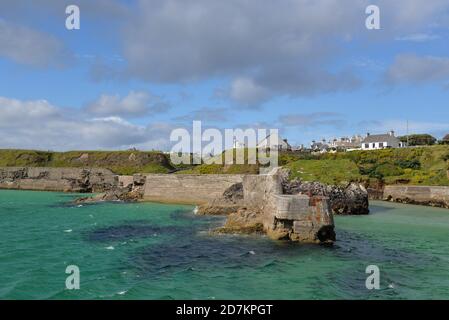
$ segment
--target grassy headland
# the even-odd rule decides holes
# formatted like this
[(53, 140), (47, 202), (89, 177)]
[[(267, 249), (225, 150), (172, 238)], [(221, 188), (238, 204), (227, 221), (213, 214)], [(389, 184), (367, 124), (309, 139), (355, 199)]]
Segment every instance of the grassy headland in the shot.
[(389, 184), (432, 185), (449, 185), (449, 181), (447, 172), (449, 168), (449, 146), (445, 145), (408, 148), (345, 152), (312, 156), (303, 156), (309, 159), (289, 162), (285, 165), (292, 170), (291, 174), (292, 178), (298, 177), (305, 180), (316, 180), (325, 183), (332, 181), (339, 183), (350, 181), (378, 181)]
[(165, 154), (158, 152), (124, 151), (79, 151), (59, 152), (26, 150), (6, 150), (0, 150), (0, 167), (88, 167), (107, 168), (117, 174), (130, 175), (136, 173), (167, 173), (173, 171), (174, 167), (170, 163), (168, 158)]
[(359, 172), (357, 165), (349, 159), (336, 159), (332, 160), (324, 159), (322, 160), (300, 160), (292, 162), (285, 166), (290, 169), (290, 178), (293, 179), (298, 178), (303, 181), (318, 181), (327, 184), (344, 184), (353, 181), (362, 181), (362, 176)]

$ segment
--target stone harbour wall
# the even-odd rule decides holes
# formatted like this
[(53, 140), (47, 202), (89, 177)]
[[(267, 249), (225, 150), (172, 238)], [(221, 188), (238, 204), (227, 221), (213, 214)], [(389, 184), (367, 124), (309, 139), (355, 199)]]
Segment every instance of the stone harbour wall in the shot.
[(449, 187), (445, 186), (418, 186), (396, 185), (389, 185), (384, 187), (383, 194), (383, 200), (404, 203), (423, 205), (438, 207), (449, 208)]
[(243, 175), (234, 175), (218, 174), (208, 175), (186, 174), (146, 174), (146, 181), (144, 189), (143, 200), (148, 201), (153, 201), (171, 203), (202, 204), (210, 202), (216, 198), (222, 196), (225, 190), (237, 183), (241, 183), (243, 179)]
[(244, 199), (244, 204), (261, 214), (261, 221), (264, 227), (265, 232), (273, 239), (280, 239), (304, 242), (331, 242), (335, 241), (334, 223), (332, 211), (329, 206), (329, 199), (326, 197), (318, 196), (310, 197), (306, 195), (291, 195), (283, 194), (283, 178), (279, 171), (274, 170), (273, 172), (267, 175), (246, 175), (243, 181)]

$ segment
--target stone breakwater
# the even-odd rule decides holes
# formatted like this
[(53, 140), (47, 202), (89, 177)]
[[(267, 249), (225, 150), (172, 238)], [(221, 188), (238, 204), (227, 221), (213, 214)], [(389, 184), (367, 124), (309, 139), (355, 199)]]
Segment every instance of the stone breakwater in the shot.
[(383, 190), (383, 194), (382, 198), (384, 200), (402, 203), (422, 205), (445, 208), (449, 209), (449, 187), (445, 186), (417, 186), (395, 185), (385, 186)]
[(222, 196), (226, 189), (234, 185), (243, 181), (244, 175), (220, 174), (206, 174), (202, 175), (198, 174), (147, 174), (146, 181), (144, 190), (143, 199), (147, 201), (154, 201), (172, 203), (203, 204), (211, 202), (218, 197)]
[(5, 167), (0, 169), (0, 189), (13, 189), (32, 190), (53, 191), (76, 192), (90, 193), (91, 192), (103, 192), (112, 188), (117, 185), (118, 177), (109, 170), (98, 168), (99, 169), (92, 168), (88, 169), (78, 168), (56, 168), (34, 167)]
[(257, 175), (245, 176), (243, 183), (243, 202), (247, 208), (260, 213), (260, 220), (266, 233), (273, 239), (281, 239), (304, 242), (327, 243), (335, 241), (335, 237), (333, 215), (329, 206), (329, 199), (325, 197), (301, 195), (288, 195), (283, 193), (283, 183), (285, 180), (285, 173), (281, 170), (277, 169), (267, 175)]
[(250, 233), (254, 232), (265, 233), (272, 239), (316, 243), (332, 243), (335, 239), (333, 215), (329, 207), (329, 200), (325, 197), (311, 197), (304, 195), (284, 195), (282, 185), (284, 177), (280, 170), (276, 170), (266, 175), (247, 175), (243, 177), (242, 183), (230, 187), (221, 195), (208, 204), (199, 206), (198, 214), (220, 214), (229, 214), (225, 226), (215, 231), (222, 233)]

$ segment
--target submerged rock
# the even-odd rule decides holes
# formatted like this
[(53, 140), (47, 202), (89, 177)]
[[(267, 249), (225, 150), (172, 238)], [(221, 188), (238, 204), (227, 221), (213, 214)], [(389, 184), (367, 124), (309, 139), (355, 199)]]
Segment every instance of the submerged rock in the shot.
[(226, 222), (224, 226), (215, 230), (214, 229), (214, 233), (220, 233), (243, 234), (264, 233), (264, 228), (262, 219), (261, 214), (253, 210), (244, 207), (239, 209), (235, 212), (229, 215)]
[[(134, 175), (129, 182), (125, 184), (121, 183), (121, 185), (112, 187), (108, 190), (102, 193), (96, 195), (92, 197), (85, 197), (79, 198), (74, 201), (75, 204), (94, 203), (108, 201), (119, 201), (134, 202), (142, 199), (144, 191), (145, 176), (139, 175)], [(125, 181), (127, 179), (122, 179)]]
[(287, 194), (304, 194), (310, 196), (324, 196), (329, 198), (330, 206), (331, 209), (334, 214), (343, 215), (361, 215), (369, 213), (369, 206), (368, 193), (366, 189), (363, 185), (356, 183), (350, 183), (345, 186), (326, 185), (319, 182), (302, 182), (298, 180), (291, 181), (284, 181), (283, 186), (284, 192)]

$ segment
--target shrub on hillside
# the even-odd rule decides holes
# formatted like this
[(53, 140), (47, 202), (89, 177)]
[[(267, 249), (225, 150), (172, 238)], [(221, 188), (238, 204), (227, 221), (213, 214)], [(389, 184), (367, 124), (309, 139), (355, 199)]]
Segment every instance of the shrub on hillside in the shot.
[(419, 160), (415, 159), (411, 159), (413, 160), (399, 160), (395, 162), (396, 165), (403, 169), (415, 169), (417, 170), (421, 168), (421, 164)]
[(394, 176), (399, 176), (403, 174), (404, 172), (402, 169), (392, 164), (388, 163), (385, 163), (378, 166), (377, 167), (375, 171), (375, 173), (383, 177)]
[(409, 146), (418, 146), (429, 145), (433, 145), (436, 143), (437, 139), (429, 134), (416, 134), (412, 135), (399, 137), (400, 141), (404, 143), (408, 143)]

